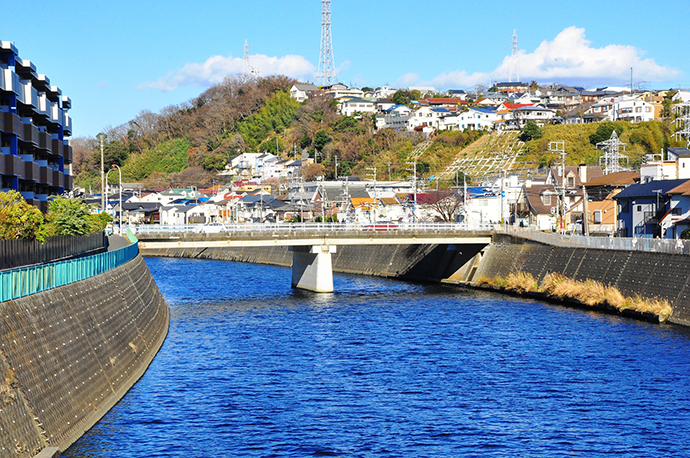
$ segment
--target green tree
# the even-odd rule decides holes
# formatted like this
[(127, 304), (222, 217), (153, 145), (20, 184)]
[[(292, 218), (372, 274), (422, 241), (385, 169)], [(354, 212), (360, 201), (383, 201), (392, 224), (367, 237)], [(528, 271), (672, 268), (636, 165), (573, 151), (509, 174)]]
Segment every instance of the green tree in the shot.
[(599, 126), (594, 134), (590, 135), (589, 139), (591, 144), (596, 146), (596, 144), (610, 139), (613, 131), (616, 130), (616, 132), (619, 137), (623, 132), (622, 126), (618, 126), (611, 122), (602, 122)]
[(91, 209), (86, 203), (78, 199), (55, 198), (49, 205), (49, 210), (46, 216), (47, 223), (46, 228), (46, 233), (48, 236), (63, 235), (73, 235), (78, 236), (87, 235), (92, 232), (93, 222), (91, 215)]
[(0, 192), (0, 239), (4, 240), (25, 238), (30, 240), (35, 238), (42, 239), (39, 233), (44, 222), (44, 218), (41, 212), (35, 207), (28, 204), (20, 193), (11, 189), (9, 192)]
[(319, 130), (316, 134), (314, 140), (314, 147), (315, 147), (317, 151), (322, 151), (326, 144), (328, 144), (332, 139), (330, 138), (325, 130)]
[(528, 121), (525, 125), (520, 132), (519, 138), (524, 142), (534, 139), (540, 139), (543, 135), (543, 130), (532, 121)]

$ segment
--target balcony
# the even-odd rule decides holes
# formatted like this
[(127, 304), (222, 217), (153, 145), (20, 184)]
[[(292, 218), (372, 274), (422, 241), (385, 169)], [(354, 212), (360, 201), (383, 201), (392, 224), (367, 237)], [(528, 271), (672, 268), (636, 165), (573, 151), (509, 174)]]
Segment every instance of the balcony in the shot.
[(24, 172), (23, 167), (23, 163), (20, 157), (15, 155), (3, 155), (4, 163), (4, 168), (3, 175), (18, 175)]
[[(43, 184), (52, 185), (52, 173), (48, 173), (51, 172), (47, 165), (43, 165), (39, 164), (39, 177), (38, 181)], [(43, 161), (38, 161), (41, 162), (45, 162)]]
[(21, 118), (15, 114), (10, 112), (5, 112), (1, 114), (4, 119), (4, 126), (2, 131), (7, 134), (13, 134), (18, 135), (19, 139), (23, 139), (24, 129), (24, 125), (21, 121)]
[(34, 145), (38, 145), (38, 136), (39, 132), (37, 127), (29, 122), (30, 123), (24, 123), (24, 129), (23, 140), (28, 143), (32, 143)]
[(68, 143), (64, 143), (63, 151), (64, 151), (63, 155), (65, 164), (71, 164), (73, 161), (73, 150), (71, 146), (70, 147)]

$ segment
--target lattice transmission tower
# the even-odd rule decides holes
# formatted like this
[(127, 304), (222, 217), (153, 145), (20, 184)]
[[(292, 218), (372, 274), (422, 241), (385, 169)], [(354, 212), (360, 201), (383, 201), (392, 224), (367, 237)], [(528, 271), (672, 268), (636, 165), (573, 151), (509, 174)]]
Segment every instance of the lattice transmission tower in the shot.
[(673, 107), (680, 115), (677, 119), (673, 121), (673, 124), (677, 124), (680, 125), (680, 129), (676, 131), (673, 135), (673, 137), (680, 137), (686, 139), (686, 147), (690, 149), (690, 103), (686, 102)]
[(621, 165), (621, 161), (628, 163), (628, 157), (621, 154), (621, 150), (625, 151), (625, 144), (620, 141), (616, 131), (614, 129), (609, 140), (607, 140), (596, 144), (597, 149), (602, 149), (604, 153), (599, 160), (600, 165), (606, 175), (623, 171), (623, 167)]
[(337, 80), (335, 72), (331, 33), (331, 19), (330, 0), (322, 0), (322, 17), (321, 40), (320, 57), (317, 75), (317, 85), (328, 85), (335, 84)]
[(510, 65), (509, 82), (520, 82), (519, 73), (517, 66), (518, 56), (518, 37), (514, 28), (514, 32), (512, 38), (512, 50), (511, 54)]
[(244, 48), (243, 65), (243, 69), (242, 73), (244, 77), (250, 78), (251, 77), (261, 77), (261, 70), (257, 67), (251, 65), (248, 42), (249, 41), (245, 40)]

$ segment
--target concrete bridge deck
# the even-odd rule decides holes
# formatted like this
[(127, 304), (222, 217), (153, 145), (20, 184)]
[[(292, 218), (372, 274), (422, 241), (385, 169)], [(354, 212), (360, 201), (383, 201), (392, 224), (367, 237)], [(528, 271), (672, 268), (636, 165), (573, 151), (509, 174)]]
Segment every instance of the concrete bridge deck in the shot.
[[(144, 228), (138, 231), (139, 245), (143, 252), (159, 252), (163, 250), (196, 250), (262, 247), (288, 247), (292, 254), (292, 283), (294, 287), (320, 292), (333, 292), (332, 255), (337, 252), (339, 246), (389, 246), (449, 246), (464, 247), (461, 251), (474, 254), (492, 242), (492, 231), (485, 229), (475, 230), (459, 224), (418, 224), (412, 225), (382, 224), (370, 225), (318, 224), (246, 225), (224, 226), (218, 225), (198, 226), (191, 228), (169, 227)], [(204, 228), (217, 232), (204, 233)], [(375, 255), (373, 250), (370, 255)]]

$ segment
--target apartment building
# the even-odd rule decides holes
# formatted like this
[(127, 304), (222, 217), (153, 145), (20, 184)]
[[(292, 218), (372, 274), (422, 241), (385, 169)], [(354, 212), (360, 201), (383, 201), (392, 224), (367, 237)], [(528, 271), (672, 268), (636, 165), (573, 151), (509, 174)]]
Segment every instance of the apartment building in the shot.
[(72, 150), (66, 138), (71, 135), (72, 126), (68, 111), (71, 106), (70, 98), (62, 95), (60, 88), (51, 84), (46, 76), (37, 72), (36, 67), (31, 61), (20, 58), (13, 43), (0, 40), (0, 174), (3, 191), (12, 190), (20, 191), (27, 202), (47, 212), (48, 196), (61, 194), (72, 189), (72, 177), (69, 169), (72, 159)]

